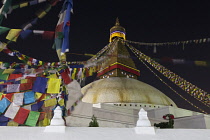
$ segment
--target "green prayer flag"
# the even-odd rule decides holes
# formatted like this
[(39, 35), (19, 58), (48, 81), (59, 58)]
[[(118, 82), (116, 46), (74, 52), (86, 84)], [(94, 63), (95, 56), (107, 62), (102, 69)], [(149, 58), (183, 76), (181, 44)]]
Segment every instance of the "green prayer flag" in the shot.
[(32, 126), (36, 126), (36, 124), (40, 115), (40, 112), (32, 111), (30, 111), (30, 112), (27, 119), (25, 123), (25, 125)]
[(0, 26), (0, 35), (10, 30), (10, 28)]
[(8, 12), (12, 2), (12, 0), (7, 0), (3, 5), (1, 8), (0, 17), (0, 25), (4, 17), (7, 13)]

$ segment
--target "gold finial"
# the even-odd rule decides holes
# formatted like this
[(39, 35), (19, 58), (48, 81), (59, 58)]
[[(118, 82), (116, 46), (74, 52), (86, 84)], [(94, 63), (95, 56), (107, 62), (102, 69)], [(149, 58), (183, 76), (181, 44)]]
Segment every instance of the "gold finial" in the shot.
[(116, 19), (116, 21), (115, 25), (118, 26), (120, 25), (118, 16)]

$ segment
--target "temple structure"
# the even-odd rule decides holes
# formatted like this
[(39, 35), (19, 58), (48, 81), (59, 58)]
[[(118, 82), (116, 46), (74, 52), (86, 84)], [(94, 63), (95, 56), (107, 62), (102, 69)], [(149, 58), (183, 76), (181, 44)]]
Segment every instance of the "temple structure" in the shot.
[[(82, 100), (83, 101), (75, 110), (71, 116), (67, 118), (67, 123), (71, 126), (88, 126), (88, 124), (92, 115), (96, 116), (98, 118), (100, 126), (111, 127), (134, 127), (137, 120), (138, 112), (140, 108), (144, 108), (148, 113), (149, 118), (152, 124), (160, 122), (164, 122), (163, 115), (168, 114), (174, 114), (175, 118), (175, 128), (210, 128), (210, 124), (206, 123), (210, 121), (210, 116), (200, 113), (178, 108), (176, 104), (168, 97), (163, 93), (157, 89), (145, 83), (136, 79), (140, 76), (140, 71), (136, 68), (135, 64), (130, 55), (125, 43), (126, 35), (126, 30), (120, 24), (117, 18), (115, 25), (110, 30), (110, 45), (106, 52), (106, 61), (102, 61), (99, 66), (100, 66), (100, 70), (98, 71), (97, 76), (99, 79), (83, 87), (81, 91), (84, 96)], [(199, 118), (202, 123), (191, 126), (181, 125), (183, 124), (182, 120), (190, 117)]]

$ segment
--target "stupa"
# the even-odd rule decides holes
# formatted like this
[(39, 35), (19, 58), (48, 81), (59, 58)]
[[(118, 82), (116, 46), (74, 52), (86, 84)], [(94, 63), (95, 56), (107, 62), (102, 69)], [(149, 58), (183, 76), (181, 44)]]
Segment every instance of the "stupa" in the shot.
[(95, 104), (102, 103), (112, 103), (116, 105), (120, 105), (121, 103), (134, 104), (140, 107), (141, 103), (148, 106), (176, 106), (176, 104), (168, 97), (163, 93), (157, 89), (145, 83), (136, 79), (140, 76), (140, 71), (136, 68), (135, 64), (130, 55), (127, 49), (124, 41), (126, 38), (126, 29), (121, 26), (117, 17), (115, 25), (110, 30), (110, 42), (113, 42), (109, 49), (107, 53), (109, 57), (105, 62), (101, 64), (100, 70), (98, 71), (97, 75), (100, 79), (89, 84), (82, 88), (82, 93), (85, 94), (83, 101), (84, 102)]

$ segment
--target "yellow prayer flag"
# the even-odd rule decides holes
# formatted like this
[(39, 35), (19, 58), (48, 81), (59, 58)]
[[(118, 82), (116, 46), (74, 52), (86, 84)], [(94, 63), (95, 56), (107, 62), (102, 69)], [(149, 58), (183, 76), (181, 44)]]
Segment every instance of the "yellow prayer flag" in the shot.
[(59, 59), (61, 61), (66, 61), (66, 55), (64, 54), (61, 55), (61, 49), (57, 49), (56, 51)]
[(42, 126), (48, 126), (50, 124), (50, 120), (48, 118), (44, 118), (44, 120), (42, 122)]
[(62, 99), (58, 102), (60, 106), (64, 106), (64, 99)]
[(5, 69), (2, 74), (10, 74), (16, 69)]
[(93, 69), (94, 68), (90, 67), (89, 72), (89, 76), (92, 76), (93, 74)]
[(55, 94), (60, 93), (60, 91), (61, 79), (49, 78), (48, 82), (47, 93)]
[(28, 6), (28, 2), (25, 2), (20, 4), (20, 8), (22, 8)]
[(52, 98), (52, 99), (47, 100), (44, 102), (45, 106), (45, 107), (54, 106), (58, 103), (57, 102), (56, 98)]
[(198, 66), (207, 66), (207, 62), (205, 61), (195, 61), (195, 65)]
[(57, 74), (52, 74), (47, 77), (48, 78), (53, 78), (57, 79), (57, 77), (58, 79)]
[(43, 18), (47, 13), (44, 11), (42, 11), (37, 14), (38, 18)]
[(20, 82), (21, 84), (26, 83), (27, 83), (28, 79), (21, 79)]
[(4, 82), (5, 81), (1, 81), (0, 84), (3, 84)]
[(77, 70), (77, 68), (74, 68), (73, 71), (71, 78), (72, 79), (74, 80), (76, 76)]
[(21, 29), (11, 29), (6, 37), (6, 39), (16, 42), (17, 38), (18, 38), (19, 34), (21, 31)]
[(38, 99), (42, 96), (42, 93), (36, 92), (35, 94), (35, 98)]
[(6, 43), (0, 42), (0, 52), (8, 45)]
[(7, 123), (7, 126), (18, 126), (19, 124), (17, 122), (11, 121)]

